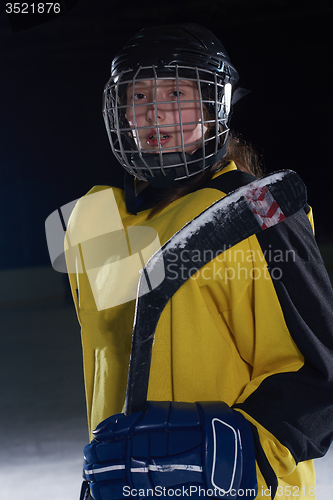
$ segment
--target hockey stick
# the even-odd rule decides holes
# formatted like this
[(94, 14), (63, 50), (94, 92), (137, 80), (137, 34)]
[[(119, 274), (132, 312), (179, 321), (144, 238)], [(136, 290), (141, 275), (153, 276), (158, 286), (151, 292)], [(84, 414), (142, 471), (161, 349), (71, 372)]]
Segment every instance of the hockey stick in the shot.
[[(294, 171), (284, 170), (254, 181), (234, 191), (215, 203), (188, 223), (167, 241), (147, 262), (139, 283), (132, 339), (131, 355), (130, 359), (125, 406), (126, 415), (145, 409), (148, 387), (153, 340), (158, 321), (167, 302), (187, 279), (211, 260), (211, 254), (221, 253), (245, 239), (282, 221), (304, 208), (307, 201), (305, 185)], [(188, 261), (187, 273), (178, 273), (176, 280), (173, 272), (171, 277), (170, 264), (180, 259), (185, 247), (197, 252), (195, 262)], [(164, 262), (165, 277), (161, 284), (147, 293), (147, 281), (153, 279), (154, 269), (158, 269), (162, 258)]]

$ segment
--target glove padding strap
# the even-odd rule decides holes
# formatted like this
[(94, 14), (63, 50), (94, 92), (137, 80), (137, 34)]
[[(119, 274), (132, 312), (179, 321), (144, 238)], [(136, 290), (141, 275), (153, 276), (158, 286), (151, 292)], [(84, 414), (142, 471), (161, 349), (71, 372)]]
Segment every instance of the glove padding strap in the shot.
[(95, 438), (84, 450), (86, 463), (84, 469), (85, 475), (90, 484), (91, 493), (95, 500), (122, 500), (126, 498), (157, 498), (163, 496), (190, 496), (194, 498), (209, 496), (233, 500), (239, 496), (255, 498), (257, 491), (253, 437), (250, 425), (242, 415), (221, 402), (184, 403), (174, 402), (148, 402), (146, 413), (140, 412), (127, 416), (121, 414), (113, 415), (99, 424), (93, 434)]

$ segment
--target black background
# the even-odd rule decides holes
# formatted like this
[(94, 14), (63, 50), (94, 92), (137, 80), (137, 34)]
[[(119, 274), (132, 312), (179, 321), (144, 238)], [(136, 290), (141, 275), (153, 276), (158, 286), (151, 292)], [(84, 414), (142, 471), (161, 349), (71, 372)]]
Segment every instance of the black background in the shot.
[(0, 191), (1, 269), (50, 264), (45, 239), (44, 222), (48, 215), (60, 206), (81, 196), (95, 184), (121, 184), (123, 171), (112, 155), (101, 114), (103, 88), (109, 76), (111, 59), (124, 43), (143, 26), (188, 22), (197, 22), (212, 30), (226, 46), (232, 61), (240, 73), (240, 85), (251, 90), (250, 94), (235, 106), (232, 125), (263, 154), (266, 173), (285, 168), (296, 170), (308, 186), (309, 203), (314, 207), (317, 239), (320, 244), (332, 241), (331, 205), (332, 81), (332, 38), (331, 29), (333, 9), (330, 1), (238, 0), (182, 0), (154, 1), (74, 0), (61, 3), (61, 14), (57, 16), (17, 15), (8, 16), (5, 11), (5, 1), (0, 0), (0, 33), (1, 178)]

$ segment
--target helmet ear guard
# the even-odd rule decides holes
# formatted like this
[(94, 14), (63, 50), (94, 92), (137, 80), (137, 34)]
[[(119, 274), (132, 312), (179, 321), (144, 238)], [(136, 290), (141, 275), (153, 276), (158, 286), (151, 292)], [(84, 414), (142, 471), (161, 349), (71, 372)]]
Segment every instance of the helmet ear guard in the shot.
[[(196, 25), (180, 25), (176, 26), (143, 29), (124, 46), (123, 50), (113, 59), (111, 77), (104, 88), (103, 115), (112, 151), (127, 172), (158, 187), (170, 185), (175, 181), (185, 179), (202, 172), (225, 156), (232, 104), (232, 85), (238, 81), (238, 73), (232, 65), (223, 46), (211, 32)], [(177, 123), (158, 124), (156, 90), (159, 79), (174, 81), (178, 90), (180, 81), (187, 80), (193, 82), (198, 90), (198, 100), (192, 102), (200, 103), (200, 120), (191, 123), (201, 124), (202, 134), (196, 150), (190, 154), (184, 150), (189, 144), (183, 141), (182, 106), (178, 92), (175, 102), (179, 112)], [(139, 127), (136, 121), (136, 105), (127, 103), (126, 97), (128, 86), (132, 85), (133, 93), (137, 82), (151, 80), (155, 87), (154, 103), (148, 103), (154, 105), (158, 144), (156, 148), (143, 149), (138, 138), (138, 132), (148, 127)], [(182, 142), (174, 148), (161, 147), (159, 131), (163, 127), (179, 126)], [(126, 115), (131, 106), (134, 125), (130, 126)]]

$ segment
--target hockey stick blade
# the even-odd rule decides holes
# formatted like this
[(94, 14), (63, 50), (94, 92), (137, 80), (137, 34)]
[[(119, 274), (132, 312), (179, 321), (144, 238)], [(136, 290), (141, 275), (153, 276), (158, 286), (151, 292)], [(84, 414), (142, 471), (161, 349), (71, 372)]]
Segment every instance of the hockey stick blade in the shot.
[[(148, 261), (140, 279), (137, 297), (125, 405), (125, 415), (145, 409), (148, 387), (150, 366), (154, 336), (158, 321), (167, 302), (187, 279), (211, 260), (210, 255), (221, 253), (245, 239), (282, 221), (304, 208), (307, 202), (307, 198), (305, 185), (296, 173), (290, 170), (283, 170), (254, 181), (230, 193), (210, 206), (171, 237)], [(178, 273), (176, 279), (170, 264), (176, 262), (185, 247), (197, 252), (195, 262), (189, 260), (187, 272)], [(154, 271), (161, 262), (163, 257), (165, 276), (164, 280), (156, 288), (150, 287), (149, 280), (153, 281)]]

